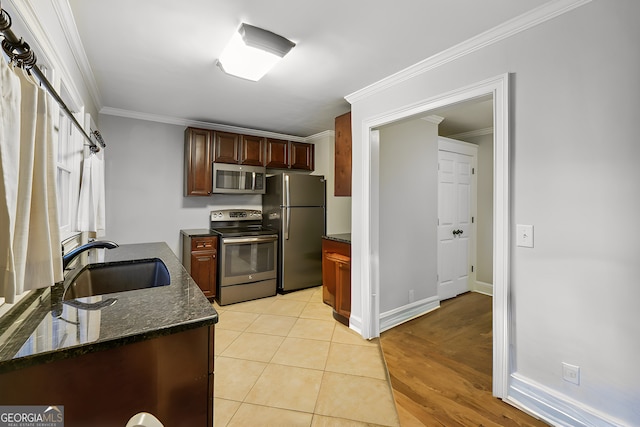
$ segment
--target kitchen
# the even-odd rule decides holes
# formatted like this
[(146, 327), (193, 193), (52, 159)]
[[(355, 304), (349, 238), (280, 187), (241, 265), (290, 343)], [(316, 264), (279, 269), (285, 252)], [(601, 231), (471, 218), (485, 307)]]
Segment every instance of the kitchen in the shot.
[[(630, 159), (637, 158), (637, 147), (624, 141), (633, 141), (634, 127), (626, 114), (618, 116), (613, 111), (637, 112), (638, 105), (626, 95), (637, 89), (630, 77), (637, 71), (637, 58), (628, 40), (638, 39), (629, 24), (626, 17), (637, 16), (637, 6), (621, 1), (610, 8), (595, 0), (522, 33), (531, 37), (519, 36), (466, 56), (461, 65), (454, 61), (427, 71), (424, 80), (406, 83), (414, 94), (390, 92), (388, 96), (374, 97), (371, 103), (355, 101), (355, 124), (388, 112), (505, 72), (513, 72), (517, 103), (513, 117), (516, 148), (513, 160), (516, 175), (512, 181), (519, 194), (512, 208), (513, 220), (537, 224), (535, 250), (510, 249), (515, 268), (511, 275), (518, 326), (513, 332), (517, 339), (512, 377), (536, 391), (552, 389), (551, 413), (563, 403), (577, 401), (576, 410), (583, 414), (584, 405), (606, 415), (602, 417), (613, 420), (617, 414), (631, 424), (638, 419), (631, 405), (638, 394), (631, 382), (638, 376), (626, 369), (637, 349), (634, 326), (638, 324), (634, 309), (628, 306), (638, 292), (632, 285), (629, 254), (637, 255), (637, 249), (624, 234), (616, 245), (608, 245), (606, 235), (578, 232), (602, 223), (602, 217), (620, 217), (635, 231), (631, 214), (638, 207), (635, 196), (624, 200), (613, 192), (602, 191), (602, 176), (618, 176), (626, 183), (640, 182)], [(175, 253), (179, 252), (179, 228), (207, 228), (210, 210), (236, 207), (259, 208), (262, 200), (255, 196), (216, 195), (206, 200), (182, 197), (183, 131), (188, 126), (203, 127), (204, 120), (175, 119), (166, 109), (132, 115), (133, 103), (101, 111), (87, 103), (89, 112), (99, 119), (99, 127), (107, 140), (106, 167), (107, 230), (109, 237), (120, 243), (166, 241)], [(368, 200), (361, 192), (364, 185), (361, 173), (354, 181), (354, 199), (327, 200), (327, 233), (353, 232), (361, 238), (365, 237), (358, 223)], [(586, 182), (604, 202), (592, 204), (592, 196), (569, 187), (558, 164), (551, 162), (551, 172), (542, 174), (539, 162), (548, 162), (549, 157), (575, 160), (576, 152), (581, 164), (596, 165), (584, 171), (575, 165), (570, 169)], [(585, 358), (581, 368), (591, 366), (593, 387), (576, 387), (557, 380), (556, 369), (560, 364), (559, 348), (564, 355)], [(316, 149), (316, 172), (331, 179), (332, 135), (323, 133), (329, 124), (299, 141), (313, 143)], [(615, 280), (615, 295), (624, 296), (621, 308), (608, 300), (604, 307), (597, 283), (608, 271)], [(613, 166), (596, 142), (606, 140), (620, 152), (625, 167)], [(170, 83), (165, 90), (147, 96), (159, 105), (164, 104), (162, 94), (173, 99)], [(256, 120), (238, 125), (252, 130), (269, 128)], [(590, 320), (598, 310), (606, 310), (604, 323)], [(618, 124), (605, 132), (596, 124), (605, 122)], [(577, 218), (582, 218), (576, 230), (563, 227)], [(570, 99), (569, 95), (592, 93), (593, 98)], [(616, 247), (608, 255), (597, 251), (595, 247)], [(431, 56), (422, 51), (409, 64)], [(282, 129), (274, 137), (294, 138)], [(340, 96), (366, 86), (362, 84), (343, 91)], [(331, 119), (349, 108), (343, 103)], [(362, 246), (354, 246), (357, 264)], [(533, 325), (538, 325), (546, 333), (537, 335)], [(362, 140), (362, 128), (356, 127), (357, 140)], [(620, 105), (624, 108), (598, 108), (603, 105)], [(356, 151), (353, 159), (362, 160), (362, 152)], [(546, 216), (560, 214), (563, 222)], [(602, 360), (615, 360), (619, 369)], [(569, 233), (570, 239), (551, 238)], [(41, 15), (57, 16), (52, 9)], [(545, 272), (560, 272), (561, 279)], [(566, 28), (575, 30), (575, 40)], [(617, 333), (611, 333), (611, 324), (615, 324)], [(562, 102), (545, 103), (558, 97)], [(380, 77), (396, 72), (385, 70)], [(382, 67), (393, 61), (379, 61)], [(92, 96), (83, 90), (85, 100)], [(352, 206), (357, 220), (352, 221)], [(585, 145), (594, 149), (585, 153)], [(333, 216), (331, 212), (349, 212)], [(469, 34), (481, 33), (470, 28)]]

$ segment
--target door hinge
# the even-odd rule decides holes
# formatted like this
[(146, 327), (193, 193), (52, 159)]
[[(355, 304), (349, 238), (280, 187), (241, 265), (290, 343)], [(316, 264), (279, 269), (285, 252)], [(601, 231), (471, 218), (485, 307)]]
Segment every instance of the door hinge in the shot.
[(472, 264), (471, 268), (471, 272), (474, 272), (474, 267)]
[(472, 175), (476, 174), (475, 173), (475, 168), (472, 168)]
[(472, 215), (471, 221), (473, 225), (474, 222), (474, 217)]

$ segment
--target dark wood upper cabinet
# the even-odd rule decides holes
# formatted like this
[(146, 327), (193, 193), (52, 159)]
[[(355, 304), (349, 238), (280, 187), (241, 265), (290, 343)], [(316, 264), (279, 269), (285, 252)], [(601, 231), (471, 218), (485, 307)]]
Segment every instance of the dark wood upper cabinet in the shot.
[(295, 142), (290, 142), (290, 166), (292, 169), (296, 169), (312, 171), (314, 170), (314, 145), (309, 143)]
[(208, 196), (212, 194), (213, 187), (212, 178), (213, 162), (221, 163), (263, 166), (274, 169), (293, 169), (309, 171), (314, 171), (314, 144), (299, 142), (292, 142), (285, 140), (194, 128), (189, 127), (185, 131), (185, 149), (184, 162), (185, 176), (184, 185), (185, 196)]
[(185, 131), (185, 189), (185, 196), (207, 196), (211, 194), (212, 190), (212, 145), (213, 131), (194, 128), (187, 128)]
[(285, 140), (266, 138), (266, 168), (289, 168), (289, 151), (288, 146), (289, 142)]
[(214, 155), (213, 162), (237, 164), (239, 162), (239, 158), (241, 139), (241, 135), (233, 133), (223, 132), (216, 131), (214, 139)]
[(335, 118), (335, 159), (334, 196), (351, 196), (352, 186), (352, 141), (351, 118), (351, 112), (349, 112)]
[(243, 135), (241, 139), (241, 150), (240, 163), (244, 165), (265, 166), (265, 152), (266, 138), (263, 137)]

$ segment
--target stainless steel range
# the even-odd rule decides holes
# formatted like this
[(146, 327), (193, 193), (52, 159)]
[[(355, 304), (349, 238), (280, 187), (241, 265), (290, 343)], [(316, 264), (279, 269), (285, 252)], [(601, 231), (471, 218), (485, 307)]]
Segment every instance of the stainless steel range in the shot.
[(210, 230), (219, 236), (218, 256), (219, 260), (216, 299), (220, 305), (224, 305), (276, 295), (277, 282), (277, 231), (262, 227), (262, 212), (258, 210), (229, 209), (212, 211), (210, 215)]

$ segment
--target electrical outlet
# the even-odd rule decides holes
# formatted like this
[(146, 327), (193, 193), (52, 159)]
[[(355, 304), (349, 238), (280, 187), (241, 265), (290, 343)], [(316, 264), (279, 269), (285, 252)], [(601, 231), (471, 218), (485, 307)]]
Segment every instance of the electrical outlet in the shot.
[(516, 242), (517, 246), (523, 247), (527, 247), (534, 248), (533, 239), (533, 225), (522, 225), (518, 224), (516, 227)]
[(415, 301), (414, 290), (412, 289), (413, 290), (409, 290), (409, 303), (411, 303)]
[(580, 370), (579, 366), (577, 366), (562, 362), (563, 379), (574, 384), (579, 385), (580, 383)]

